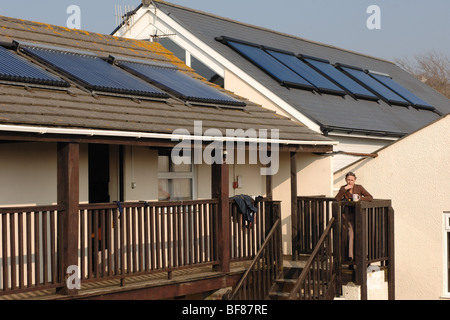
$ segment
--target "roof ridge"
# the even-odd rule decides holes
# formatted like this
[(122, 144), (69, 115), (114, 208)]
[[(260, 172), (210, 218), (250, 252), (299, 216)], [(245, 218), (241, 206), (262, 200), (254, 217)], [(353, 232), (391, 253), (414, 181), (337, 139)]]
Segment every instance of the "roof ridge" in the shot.
[(274, 30), (267, 28), (254, 25), (240, 21), (225, 17), (199, 10), (186, 7), (166, 1), (162, 0), (153, 0), (154, 3), (159, 3), (178, 8), (201, 14), (227, 21), (249, 27), (256, 29), (273, 33), (287, 37), (303, 41), (322, 46), (346, 52), (359, 55), (365, 57), (389, 63), (396, 65), (395, 62), (385, 59), (365, 54), (355, 51), (347, 49), (342, 48), (328, 44), (304, 38), (290, 34), (279, 31)]

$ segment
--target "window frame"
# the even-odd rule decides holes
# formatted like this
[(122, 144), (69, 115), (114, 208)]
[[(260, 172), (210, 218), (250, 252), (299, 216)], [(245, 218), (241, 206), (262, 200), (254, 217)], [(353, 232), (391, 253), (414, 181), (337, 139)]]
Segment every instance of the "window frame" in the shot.
[[(161, 172), (158, 166), (158, 186), (161, 179), (162, 180), (166, 180), (187, 179), (191, 179), (191, 192), (192, 200), (197, 200), (197, 192), (196, 188), (197, 184), (197, 180), (196, 167), (191, 158), (191, 171), (187, 172)], [(170, 151), (161, 151), (161, 149), (158, 153), (158, 158), (161, 156), (168, 156), (169, 160), (169, 171), (173, 163), (170, 155)], [(178, 200), (159, 200), (159, 194), (158, 196), (158, 201), (180, 201)]]

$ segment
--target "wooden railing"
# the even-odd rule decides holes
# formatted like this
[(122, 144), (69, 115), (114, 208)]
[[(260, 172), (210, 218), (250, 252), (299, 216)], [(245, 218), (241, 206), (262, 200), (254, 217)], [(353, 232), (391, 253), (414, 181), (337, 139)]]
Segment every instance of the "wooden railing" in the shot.
[(80, 205), (80, 258), (81, 280), (86, 281), (117, 277), (121, 278), (159, 271), (168, 271), (170, 278), (172, 270), (217, 263), (217, 247), (216, 228), (217, 200), (198, 200), (200, 201), (117, 203)]
[(263, 199), (254, 206), (258, 208), (258, 210), (253, 216), (253, 222), (251, 225), (240, 212), (234, 200), (231, 197), (229, 206), (231, 221), (230, 229), (231, 245), (231, 260), (234, 261), (250, 260), (254, 258), (257, 252), (263, 243), (269, 230), (273, 224), (273, 203), (267, 199)]
[(27, 291), (60, 287), (62, 283), (62, 273), (59, 269), (58, 244), (57, 240), (58, 232), (58, 217), (61, 207), (57, 206), (31, 206), (33, 207), (9, 208), (0, 208), (1, 224), (1, 240), (0, 295)]
[(331, 300), (335, 297), (336, 289), (337, 277), (339, 273), (337, 264), (336, 264), (333, 256), (334, 250), (339, 245), (336, 241), (335, 243), (336, 237), (332, 235), (335, 228), (335, 218), (333, 217), (328, 223), (328, 224), (317, 243), (300, 276), (290, 293), (289, 300)]
[[(92, 204), (79, 204), (78, 248), (77, 258), (81, 283), (100, 281), (118, 278), (124, 280), (128, 277), (158, 272), (167, 272), (170, 279), (173, 270), (219, 264), (218, 213), (219, 199), (170, 202), (136, 202)], [(61, 206), (34, 206), (19, 208), (0, 208), (0, 282), (0, 295), (42, 289), (61, 288), (67, 276), (62, 264), (60, 254), (63, 244), (60, 235), (61, 214), (65, 214)], [(252, 260), (264, 241), (273, 223), (274, 203), (265, 199), (257, 204), (258, 208), (251, 227), (238, 212), (234, 201), (230, 199), (229, 212), (230, 234), (230, 253), (231, 261)]]
[[(335, 230), (333, 237), (339, 240), (339, 244), (332, 248), (335, 262), (340, 266), (344, 264), (356, 264), (356, 283), (361, 286), (361, 299), (367, 299), (367, 269), (370, 264), (374, 264), (379, 269), (388, 269), (388, 293), (389, 299), (394, 299), (395, 291), (394, 228), (394, 211), (389, 200), (362, 201), (358, 202), (346, 201), (337, 202), (332, 198), (322, 197), (298, 197), (297, 212), (297, 225), (293, 226), (293, 258), (297, 259), (299, 253), (315, 253), (315, 249), (321, 246), (320, 239), (326, 230), (325, 226), (334, 218)], [(352, 210), (355, 214), (354, 230), (355, 258), (353, 262), (349, 261), (347, 254), (348, 240), (348, 234), (344, 232), (343, 214), (345, 210)], [(340, 275), (340, 268), (337, 272), (337, 287), (339, 291)]]
[[(354, 241), (355, 245), (356, 284), (361, 285), (361, 300), (367, 300), (367, 269), (370, 264), (381, 270), (386, 269), (388, 274), (388, 298), (391, 300), (395, 299), (395, 263), (394, 240), (394, 211), (389, 200), (372, 200), (374, 201), (347, 202), (343, 201), (338, 203), (333, 203), (333, 211), (341, 213), (337, 216), (342, 217), (342, 213), (345, 207), (350, 207), (355, 213), (355, 237)], [(347, 234), (341, 233), (341, 245), (346, 246)], [(340, 260), (345, 263), (346, 257), (344, 253), (346, 248), (341, 248)], [(341, 232), (343, 222), (341, 218), (339, 222)]]
[(296, 225), (292, 225), (293, 237), (293, 250), (294, 260), (298, 258), (298, 254), (311, 254), (318, 242), (327, 225), (331, 218), (332, 213), (331, 204), (336, 199), (332, 198), (319, 196), (320, 197), (297, 197), (297, 212), (298, 218), (292, 221), (296, 221)]
[(280, 202), (275, 202), (270, 204), (275, 222), (271, 224), (271, 228), (253, 260), (240, 280), (226, 299), (233, 300), (264, 300), (268, 295), (269, 291), (282, 269), (281, 231)]

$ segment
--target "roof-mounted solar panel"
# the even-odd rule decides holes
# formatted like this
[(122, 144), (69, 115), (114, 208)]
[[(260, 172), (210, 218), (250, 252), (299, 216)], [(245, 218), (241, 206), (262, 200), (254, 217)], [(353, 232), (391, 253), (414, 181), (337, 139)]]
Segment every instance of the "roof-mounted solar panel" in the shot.
[(338, 68), (351, 77), (363, 84), (370, 89), (375, 92), (387, 102), (395, 105), (406, 106), (410, 105), (410, 103), (394, 92), (367, 74), (363, 69), (345, 65), (341, 64), (338, 64)]
[(320, 92), (341, 95), (346, 95), (346, 92), (329, 80), (308, 65), (297, 57), (292, 53), (283, 52), (276, 50), (269, 49), (265, 48), (266, 53), (267, 52), (276, 59), (280, 62), (318, 88)]
[(18, 82), (22, 83), (44, 85), (60, 87), (70, 87), (69, 83), (48, 72), (25, 58), (0, 46), (0, 80)]
[(215, 104), (239, 107), (244, 107), (246, 103), (236, 99), (178, 70), (175, 66), (169, 67), (165, 64), (136, 62), (121, 60), (116, 58), (115, 63), (122, 68), (135, 75), (145, 80), (183, 100), (195, 103)]
[(378, 73), (369, 71), (369, 75), (393, 91), (411, 103), (414, 107), (432, 110), (436, 109), (435, 108), (399, 84), (395, 81), (388, 75)]
[(343, 88), (349, 92), (352, 96), (359, 99), (363, 99), (377, 101), (380, 99), (377, 96), (343, 73), (330, 64), (328, 60), (321, 59), (313, 57), (305, 56), (300, 56), (304, 61), (313, 68), (338, 84)]
[(267, 73), (282, 85), (289, 87), (311, 90), (316, 90), (317, 88), (299, 75), (277, 60), (272, 56), (260, 48), (260, 47), (244, 43), (227, 40), (226, 44), (232, 48), (258, 67)]
[(72, 50), (68, 51), (63, 49), (59, 50), (52, 48), (47, 48), (36, 46), (28, 46), (21, 44), (20, 49), (26, 53), (40, 61), (90, 90), (95, 91), (122, 94), (126, 94), (150, 97), (159, 98), (169, 98), (166, 93), (138, 78), (112, 65), (94, 54), (82, 52), (78, 53)]

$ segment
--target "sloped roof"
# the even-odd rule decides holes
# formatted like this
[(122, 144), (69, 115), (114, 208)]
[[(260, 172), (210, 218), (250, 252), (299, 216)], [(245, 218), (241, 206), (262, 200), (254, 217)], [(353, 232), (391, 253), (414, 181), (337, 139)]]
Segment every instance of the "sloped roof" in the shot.
[(421, 82), (391, 62), (361, 54), (259, 27), (250, 25), (214, 15), (168, 3), (160, 0), (154, 0), (155, 5), (199, 39), (239, 68), (291, 105), (301, 113), (320, 125), (324, 130), (331, 129), (340, 129), (347, 132), (351, 131), (369, 133), (391, 134), (395, 136), (402, 136), (414, 131), (439, 118), (440, 114), (427, 110), (420, 110), (410, 107), (392, 106), (382, 101), (377, 102), (362, 100), (356, 100), (347, 95), (343, 98), (339, 96), (315, 94), (309, 91), (301, 90), (290, 90), (281, 86), (266, 73), (229, 47), (215, 40), (216, 37), (224, 36), (261, 45), (328, 60), (332, 63), (340, 63), (350, 65), (391, 75), (397, 82), (433, 106), (442, 114), (450, 113), (450, 104), (448, 99)]
[[(332, 141), (296, 122), (292, 121), (230, 92), (225, 93), (246, 103), (244, 110), (206, 106), (186, 105), (183, 101), (173, 98), (163, 101), (134, 99), (115, 95), (95, 95), (72, 82), (68, 90), (56, 90), (15, 85), (2, 82), (0, 86), (0, 125), (43, 126), (47, 127), (110, 130), (169, 134), (179, 128), (187, 129), (193, 134), (194, 121), (203, 121), (203, 130), (210, 128), (217, 128), (225, 135), (225, 129), (280, 129), (280, 139), (303, 141)], [(181, 71), (223, 92), (223, 89), (207, 82), (160, 44), (121, 38), (51, 25), (0, 16), (0, 42), (9, 43), (15, 40), (92, 52), (104, 57), (111, 55), (173, 64)]]

